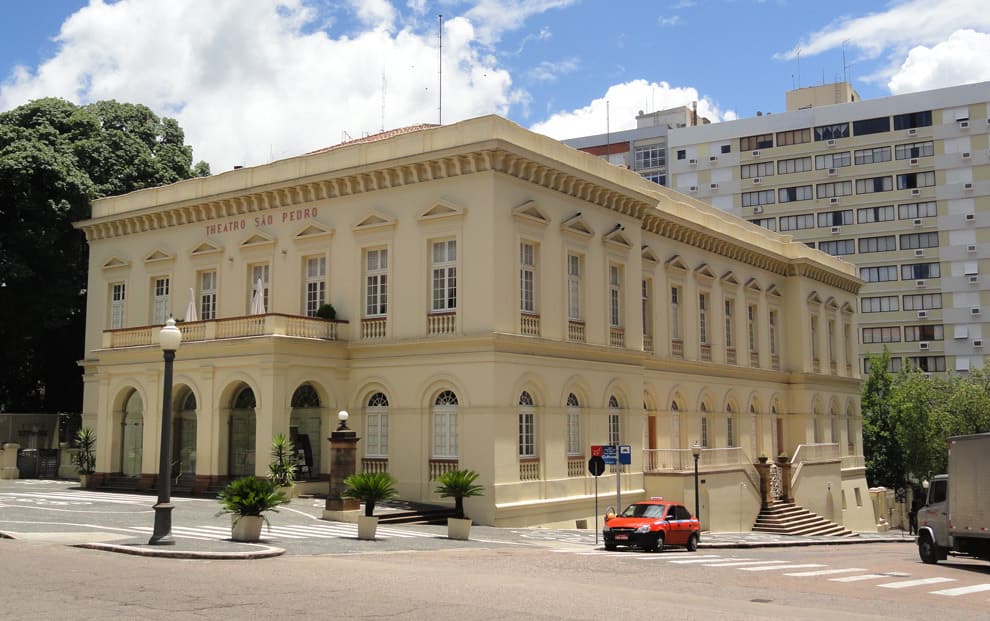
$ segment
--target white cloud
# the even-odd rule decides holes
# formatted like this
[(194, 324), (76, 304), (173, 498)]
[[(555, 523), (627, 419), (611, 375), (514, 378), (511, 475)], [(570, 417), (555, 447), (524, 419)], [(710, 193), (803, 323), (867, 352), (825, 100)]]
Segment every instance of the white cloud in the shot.
[[(7, 109), (39, 97), (58, 96), (81, 103), (107, 99), (143, 103), (160, 114), (177, 117), (195, 151), (194, 158), (207, 160), (217, 172), (237, 164), (252, 165), (338, 143), (346, 133), (355, 137), (385, 129), (438, 120), (436, 23), (428, 20), (422, 32), (396, 19), (391, 2), (364, 3), (357, 18), (365, 27), (342, 37), (312, 28), (327, 17), (308, 7), (306, 0), (120, 0), (111, 4), (94, 0), (63, 23), (54, 56), (36, 68), (17, 67), (0, 85), (0, 109)], [(479, 46), (478, 31), (468, 18), (453, 16), (444, 24), (443, 121), (450, 122), (487, 113), (508, 114), (509, 105), (527, 105), (527, 95), (513, 88), (510, 74)], [(383, 118), (382, 73), (386, 80)]]
[(383, 28), (390, 29), (394, 22), (397, 16), (396, 10), (388, 0), (348, 0), (352, 9), (363, 24), (377, 28)]
[(990, 65), (987, 61), (990, 56), (990, 34), (982, 33), (967, 29), (957, 31), (951, 34), (948, 39), (931, 47), (917, 46), (909, 52), (905, 61), (888, 82), (888, 87), (893, 94), (920, 91), (949, 86), (990, 80)]
[(577, 0), (476, 0), (474, 6), (463, 15), (475, 25), (479, 41), (486, 45), (493, 45), (499, 40), (503, 32), (517, 29), (531, 16), (545, 12), (552, 9), (563, 8), (574, 4)]
[(666, 17), (662, 16), (658, 18), (658, 24), (662, 27), (670, 26), (674, 26), (680, 23), (681, 19), (679, 15), (671, 15), (673, 16)]
[(549, 82), (557, 80), (561, 76), (574, 72), (579, 67), (579, 61), (575, 58), (571, 58), (556, 62), (548, 61), (542, 61), (536, 66), (527, 71), (526, 76), (531, 80), (543, 82)]
[(606, 130), (606, 115), (610, 131), (618, 131), (636, 128), (635, 118), (639, 111), (660, 110), (698, 102), (698, 114), (714, 122), (735, 119), (736, 115), (732, 110), (723, 111), (707, 97), (701, 97), (694, 87), (673, 87), (665, 82), (653, 83), (640, 79), (611, 86), (603, 97), (594, 100), (587, 106), (574, 110), (556, 113), (546, 120), (532, 125), (531, 130), (559, 139), (564, 139), (588, 135), (604, 134)]

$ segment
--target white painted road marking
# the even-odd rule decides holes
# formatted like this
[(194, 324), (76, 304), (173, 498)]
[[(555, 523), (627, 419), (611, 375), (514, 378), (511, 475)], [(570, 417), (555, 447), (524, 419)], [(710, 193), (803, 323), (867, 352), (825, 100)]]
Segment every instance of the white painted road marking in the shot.
[(953, 588), (930, 592), (932, 594), (948, 596), (956, 596), (986, 591), (990, 591), (990, 584), (979, 584), (973, 586)]
[(854, 582), (868, 580), (889, 578), (891, 576), (887, 574), (862, 574), (864, 575), (841, 577), (843, 578), (830, 578), (829, 581), (842, 582)]
[(882, 584), (877, 586), (884, 588), (894, 589), (909, 588), (911, 587), (955, 581), (953, 578), (937, 577), (921, 579)]
[(789, 573), (783, 574), (787, 576), (802, 577), (812, 577), (845, 573), (866, 571), (865, 569), (859, 568), (844, 568), (840, 569), (833, 569), (813, 571)]
[(733, 567), (749, 565), (753, 566), (758, 565), (772, 565), (787, 564), (787, 562), (782, 560), (747, 561), (735, 560), (730, 562), (712, 563), (704, 565), (710, 567)]
[(739, 569), (743, 571), (752, 571), (754, 572), (763, 571), (793, 569), (819, 567), (823, 567), (826, 565), (818, 564), (789, 564), (785, 565), (766, 566), (758, 567), (740, 567)]

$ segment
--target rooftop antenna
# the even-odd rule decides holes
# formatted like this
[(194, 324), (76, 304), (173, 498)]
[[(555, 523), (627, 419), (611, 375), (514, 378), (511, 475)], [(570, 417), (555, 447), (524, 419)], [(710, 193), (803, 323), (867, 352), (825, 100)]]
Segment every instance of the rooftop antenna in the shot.
[(848, 82), (847, 71), (848, 66), (846, 62), (845, 49), (846, 44), (849, 40), (848, 38), (842, 42), (842, 62), (843, 78), (843, 82)]
[(442, 126), (442, 45), (443, 23), (443, 18), (442, 14), (438, 14), (439, 26), (438, 38), (439, 42), (439, 59), (438, 66), (439, 64), (438, 77), (439, 87), (438, 124)]

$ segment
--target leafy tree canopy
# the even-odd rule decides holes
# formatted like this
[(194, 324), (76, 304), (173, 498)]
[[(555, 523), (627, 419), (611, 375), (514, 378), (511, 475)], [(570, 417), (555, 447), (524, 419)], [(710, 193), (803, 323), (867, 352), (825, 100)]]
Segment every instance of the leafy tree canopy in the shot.
[(80, 411), (82, 395), (81, 371), (75, 362), (83, 357), (88, 247), (82, 234), (72, 228), (72, 222), (89, 218), (91, 200), (209, 174), (209, 166), (202, 162), (192, 166), (192, 148), (184, 144), (184, 133), (174, 119), (158, 117), (146, 106), (108, 101), (79, 106), (61, 99), (45, 97), (0, 114), (0, 343), (0, 411)]

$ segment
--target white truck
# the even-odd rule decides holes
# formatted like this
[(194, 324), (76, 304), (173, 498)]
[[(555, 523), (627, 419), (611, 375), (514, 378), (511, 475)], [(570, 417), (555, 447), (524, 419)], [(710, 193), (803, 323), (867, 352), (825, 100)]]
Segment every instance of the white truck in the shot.
[(949, 553), (965, 555), (990, 560), (990, 433), (948, 438), (948, 473), (935, 476), (929, 485), (926, 503), (917, 513), (918, 527), (917, 543), (922, 562), (933, 564), (946, 559)]

